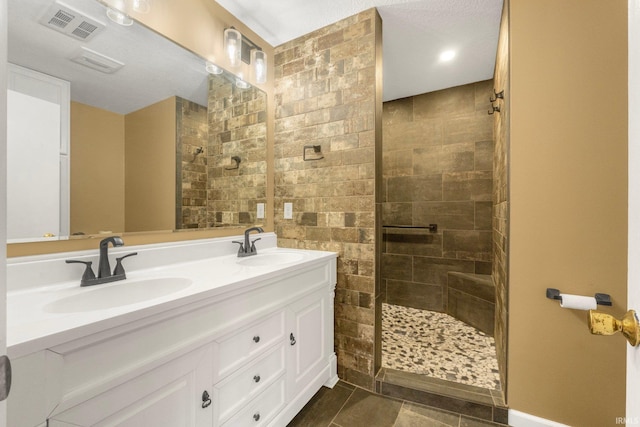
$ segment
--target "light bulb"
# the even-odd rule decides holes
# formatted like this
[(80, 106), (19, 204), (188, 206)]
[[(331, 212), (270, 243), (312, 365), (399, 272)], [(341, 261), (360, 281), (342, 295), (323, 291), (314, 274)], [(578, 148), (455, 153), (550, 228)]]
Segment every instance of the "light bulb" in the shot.
[(254, 75), (254, 79), (256, 83), (261, 84), (266, 83), (267, 79), (267, 56), (265, 52), (257, 49), (255, 49), (251, 52)]
[(242, 40), (242, 36), (240, 32), (232, 28), (229, 28), (224, 31), (224, 48), (231, 67), (236, 67), (240, 66), (241, 58)]

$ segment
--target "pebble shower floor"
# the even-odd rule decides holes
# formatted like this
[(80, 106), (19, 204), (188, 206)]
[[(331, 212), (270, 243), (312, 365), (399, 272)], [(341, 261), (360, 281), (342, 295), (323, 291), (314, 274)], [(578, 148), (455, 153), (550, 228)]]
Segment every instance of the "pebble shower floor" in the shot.
[(447, 314), (387, 304), (382, 304), (382, 367), (426, 375), (436, 378), (489, 389), (501, 389), (496, 357), (495, 342), (493, 338)]

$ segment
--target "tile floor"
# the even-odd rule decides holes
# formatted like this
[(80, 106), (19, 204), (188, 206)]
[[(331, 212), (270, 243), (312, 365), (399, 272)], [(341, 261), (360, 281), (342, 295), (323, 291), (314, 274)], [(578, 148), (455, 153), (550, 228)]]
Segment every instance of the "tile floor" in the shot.
[(447, 314), (387, 304), (382, 304), (382, 367), (422, 374), (435, 378), (490, 389), (501, 390), (494, 339)]
[(437, 409), (410, 402), (387, 397), (376, 394), (341, 381), (332, 389), (322, 387), (311, 400), (291, 422), (287, 427), (441, 427), (498, 427), (502, 425), (447, 411)]

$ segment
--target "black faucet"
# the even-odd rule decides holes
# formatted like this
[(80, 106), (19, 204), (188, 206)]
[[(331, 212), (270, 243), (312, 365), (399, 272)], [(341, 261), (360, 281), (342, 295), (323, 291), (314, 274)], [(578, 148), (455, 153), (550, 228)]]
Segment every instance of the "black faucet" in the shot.
[(262, 233), (265, 231), (260, 227), (252, 227), (245, 230), (244, 235), (244, 242), (240, 241), (232, 241), (240, 245), (238, 252), (238, 257), (244, 257), (253, 255), (257, 255), (257, 250), (254, 243), (262, 238), (258, 238), (251, 241), (250, 242), (249, 235), (252, 231), (257, 231), (258, 233)]
[(124, 244), (123, 240), (117, 236), (108, 237), (100, 241), (99, 248), (100, 253), (99, 262), (98, 278), (108, 277), (112, 275), (108, 257), (108, 249), (109, 243), (112, 243), (113, 247), (123, 246)]
[(107, 283), (126, 279), (126, 275), (122, 264), (122, 260), (130, 256), (137, 255), (137, 252), (132, 253), (116, 258), (116, 266), (112, 274), (108, 257), (108, 246), (110, 242), (114, 247), (123, 246), (124, 242), (120, 237), (114, 236), (101, 240), (99, 246), (100, 253), (98, 273), (98, 277), (96, 277), (91, 266), (93, 261), (66, 260), (66, 263), (80, 263), (85, 264), (85, 270), (81, 279), (81, 286), (86, 286), (95, 285), (103, 283)]

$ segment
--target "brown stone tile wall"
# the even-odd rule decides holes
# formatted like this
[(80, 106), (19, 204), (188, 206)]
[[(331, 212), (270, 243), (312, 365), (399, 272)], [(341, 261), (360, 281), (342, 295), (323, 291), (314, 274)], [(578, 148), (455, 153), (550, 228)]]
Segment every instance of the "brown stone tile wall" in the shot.
[(508, 315), (508, 259), (509, 229), (508, 225), (509, 217), (509, 198), (508, 187), (510, 134), (509, 125), (509, 102), (510, 96), (509, 89), (508, 16), (509, 0), (504, 2), (494, 78), (497, 92), (504, 90), (504, 99), (497, 102), (501, 108), (501, 112), (494, 115), (494, 130), (495, 138), (494, 161), (494, 184), (493, 197), (494, 209), (492, 221), (493, 239), (493, 261), (492, 276), (496, 290), (496, 311), (494, 333), (496, 345), (496, 350), (502, 385), (502, 391), (506, 396), (507, 384), (507, 337)]
[(444, 312), (447, 304), (447, 272), (452, 271), (483, 274), (491, 274), (492, 252), (493, 136), (493, 118), (487, 114), (490, 104), (489, 99), (493, 92), (493, 79), (385, 103), (383, 113), (383, 176), (384, 186), (382, 222), (386, 226), (426, 226), (437, 223), (438, 231), (395, 229), (385, 228), (381, 270), (383, 294), (387, 303)]
[(206, 188), (207, 182), (207, 164), (206, 151), (196, 155), (198, 148), (206, 150), (208, 137), (207, 107), (200, 105), (182, 98), (176, 97), (176, 158), (177, 162), (176, 185), (176, 229), (195, 228), (203, 228), (207, 226), (206, 216), (207, 202)]
[[(375, 206), (376, 126), (380, 125), (381, 96), (380, 73), (376, 69), (380, 53), (381, 21), (375, 9), (370, 9), (277, 47), (275, 51), (275, 224), (279, 246), (338, 251), (338, 280), (335, 299), (335, 346), (338, 359), (338, 375), (346, 381), (370, 389), (374, 387), (375, 310), (376, 284)], [(320, 145), (325, 159), (314, 161), (302, 161), (304, 145)], [(284, 202), (293, 203), (293, 219), (283, 219)]]
[[(230, 225), (253, 225), (263, 220), (256, 220), (256, 203), (266, 203), (266, 142), (267, 138), (266, 115), (266, 94), (256, 88), (240, 89), (234, 84), (221, 76), (211, 76), (209, 80), (208, 114), (209, 130), (209, 141), (207, 145), (207, 172), (208, 176), (207, 193), (207, 222), (211, 227)], [(236, 163), (231, 159), (235, 156), (240, 157), (241, 161), (238, 168), (232, 168)]]

